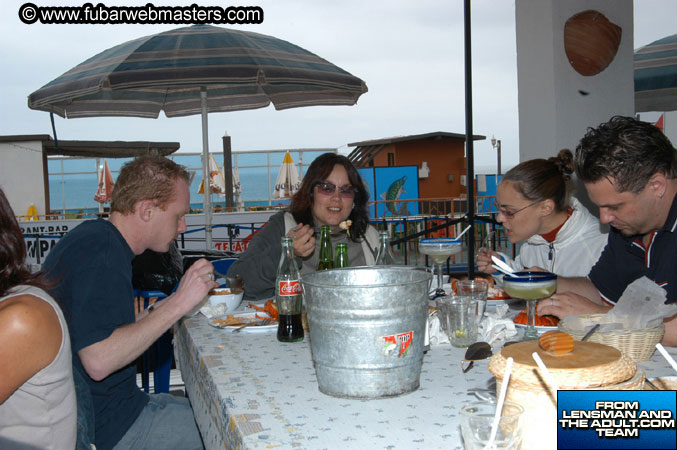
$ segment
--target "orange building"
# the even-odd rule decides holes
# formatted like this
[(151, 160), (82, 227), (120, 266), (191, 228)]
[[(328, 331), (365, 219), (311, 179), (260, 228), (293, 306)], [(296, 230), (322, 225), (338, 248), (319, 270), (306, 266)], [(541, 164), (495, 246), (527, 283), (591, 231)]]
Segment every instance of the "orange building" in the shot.
[[(355, 148), (347, 157), (358, 167), (419, 166), (419, 198), (460, 198), (466, 196), (465, 177), (467, 173), (467, 163), (465, 155), (465, 134), (460, 134), (444, 132), (435, 132), (425, 134), (388, 138), (352, 143), (347, 145)], [(474, 140), (485, 140), (486, 136), (474, 135)]]

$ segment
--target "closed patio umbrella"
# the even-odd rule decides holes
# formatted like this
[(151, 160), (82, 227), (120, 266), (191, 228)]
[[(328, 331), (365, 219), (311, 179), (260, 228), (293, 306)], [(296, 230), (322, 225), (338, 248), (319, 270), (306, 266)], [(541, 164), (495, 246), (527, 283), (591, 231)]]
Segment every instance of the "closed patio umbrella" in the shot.
[[(261, 34), (206, 25), (195, 25), (132, 40), (106, 50), (85, 61), (31, 94), (27, 105), (33, 109), (51, 112), (69, 118), (107, 116), (125, 116), (157, 118), (161, 110), (169, 117), (202, 114), (203, 178), (208, 178), (208, 142), (207, 113), (261, 108), (273, 104), (277, 110), (312, 105), (353, 105), (368, 88), (363, 81), (309, 51), (283, 40)], [(206, 247), (211, 249), (211, 204), (209, 193), (205, 193)]]
[(98, 168), (97, 172), (98, 176), (98, 186), (94, 198), (95, 201), (99, 203), (99, 212), (103, 212), (103, 204), (111, 201), (114, 185), (114, 181), (110, 169), (106, 160), (104, 160), (104, 164)]
[(290, 198), (300, 189), (301, 181), (297, 169), (289, 152), (287, 151), (285, 155), (277, 177), (273, 192), (273, 199), (285, 199)]
[[(209, 182), (210, 190), (212, 194), (217, 194), (222, 197), (225, 197), (225, 180), (224, 175), (217, 163), (213, 155), (211, 153), (209, 156), (209, 166), (208, 170), (209, 174)], [(204, 180), (203, 178), (198, 189), (198, 193), (204, 194)]]
[(635, 51), (634, 58), (635, 112), (656, 111), (672, 111), (677, 110), (677, 33), (655, 41)]

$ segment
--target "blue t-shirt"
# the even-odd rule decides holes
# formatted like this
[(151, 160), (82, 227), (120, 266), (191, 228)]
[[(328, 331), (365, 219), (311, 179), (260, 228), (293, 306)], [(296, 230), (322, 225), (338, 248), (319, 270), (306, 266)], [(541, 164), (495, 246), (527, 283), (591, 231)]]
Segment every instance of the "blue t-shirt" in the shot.
[[(69, 326), (74, 365), (86, 374), (77, 352), (83, 348), (109, 337), (116, 328), (135, 322), (132, 280), (132, 260), (135, 255), (117, 228), (106, 220), (99, 219), (84, 222), (65, 235), (50, 252), (43, 265), (43, 270), (48, 273), (50, 279), (57, 280), (59, 284), (49, 292), (60, 302)], [(134, 422), (148, 401), (148, 396), (136, 385), (136, 365), (132, 363), (98, 382), (85, 375), (91, 392), (95, 418), (95, 444), (99, 450), (107, 450), (113, 448)]]
[(645, 276), (653, 281), (667, 291), (666, 303), (677, 303), (677, 195), (673, 200), (669, 215), (664, 225), (659, 231), (655, 232), (649, 245), (645, 248), (639, 236), (625, 237), (617, 230), (612, 227), (609, 234), (608, 243), (598, 261), (591, 270), (589, 277), (606, 302), (613, 305), (617, 302), (628, 285), (640, 277)]

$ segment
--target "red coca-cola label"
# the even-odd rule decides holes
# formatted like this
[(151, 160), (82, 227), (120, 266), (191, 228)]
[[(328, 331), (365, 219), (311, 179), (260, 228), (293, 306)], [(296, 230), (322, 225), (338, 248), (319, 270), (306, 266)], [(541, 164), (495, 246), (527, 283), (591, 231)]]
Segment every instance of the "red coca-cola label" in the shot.
[(302, 286), (299, 280), (283, 280), (285, 281), (280, 281), (279, 288), (280, 295), (286, 296), (290, 296), (300, 294), (303, 292)]

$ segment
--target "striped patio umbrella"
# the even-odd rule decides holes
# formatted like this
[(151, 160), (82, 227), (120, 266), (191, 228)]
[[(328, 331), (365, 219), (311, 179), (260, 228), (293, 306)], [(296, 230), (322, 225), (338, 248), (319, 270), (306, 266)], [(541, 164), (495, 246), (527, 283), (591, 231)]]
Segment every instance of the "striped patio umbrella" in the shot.
[[(272, 104), (278, 110), (296, 107), (320, 105), (354, 105), (367, 88), (363, 81), (309, 51), (283, 40), (261, 34), (206, 25), (195, 25), (129, 41), (104, 51), (80, 64), (31, 94), (27, 105), (33, 109), (51, 112), (67, 118), (110, 116), (125, 116), (157, 118), (161, 109), (168, 118), (197, 114), (202, 114), (203, 156), (203, 178), (208, 179), (208, 164), (207, 113), (261, 108)], [(211, 249), (211, 201), (205, 192), (206, 244)]]
[(635, 112), (654, 111), (670, 111), (677, 110), (677, 34), (653, 42), (635, 51), (634, 58)]

